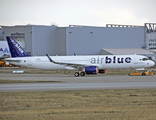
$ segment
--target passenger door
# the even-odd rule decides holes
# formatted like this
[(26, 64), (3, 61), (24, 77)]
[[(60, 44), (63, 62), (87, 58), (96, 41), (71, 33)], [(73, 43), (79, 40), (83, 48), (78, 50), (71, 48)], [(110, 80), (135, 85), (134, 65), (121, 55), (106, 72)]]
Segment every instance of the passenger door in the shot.
[(32, 66), (32, 58), (28, 58), (28, 68)]
[(138, 64), (138, 56), (136, 54), (134, 57), (134, 64)]

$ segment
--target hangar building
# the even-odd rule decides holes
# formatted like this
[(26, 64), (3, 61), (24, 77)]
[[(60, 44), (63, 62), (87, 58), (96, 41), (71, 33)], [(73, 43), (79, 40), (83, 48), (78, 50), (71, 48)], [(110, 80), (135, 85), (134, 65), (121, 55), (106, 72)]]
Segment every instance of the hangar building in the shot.
[(145, 23), (145, 26), (122, 25), (119, 25), (107, 24), (106, 27), (85, 26), (75, 25), (69, 25), (69, 27), (59, 27), (52, 25), (53, 26), (35, 25), (29, 25), (7, 26), (1, 26), (0, 33), (0, 39), (6, 40), (6, 36), (13, 36), (17, 41), (22, 39), (24, 43), (24, 47), (27, 52), (31, 55), (44, 55), (47, 53), (50, 55), (72, 55), (75, 53), (79, 55), (97, 55), (102, 54), (105, 52), (101, 52), (105, 49), (119, 49), (119, 48), (124, 50), (126, 48), (132, 49), (133, 48), (145, 49), (150, 50), (155, 52), (156, 48), (156, 24), (154, 23)]

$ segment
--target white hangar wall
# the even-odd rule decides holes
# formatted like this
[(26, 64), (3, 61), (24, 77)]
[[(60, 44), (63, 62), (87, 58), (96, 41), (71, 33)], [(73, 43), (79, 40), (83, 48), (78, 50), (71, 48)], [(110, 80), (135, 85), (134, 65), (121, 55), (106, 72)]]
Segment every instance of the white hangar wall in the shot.
[(118, 27), (67, 27), (66, 30), (67, 37), (67, 41), (66, 39), (68, 45), (67, 48), (67, 55), (73, 55), (73, 53), (75, 53), (79, 55), (85, 55), (100, 54), (101, 50), (101, 48), (142, 48), (143, 45), (144, 47), (144, 27), (134, 27), (136, 28), (128, 27), (122, 27), (124, 28)]

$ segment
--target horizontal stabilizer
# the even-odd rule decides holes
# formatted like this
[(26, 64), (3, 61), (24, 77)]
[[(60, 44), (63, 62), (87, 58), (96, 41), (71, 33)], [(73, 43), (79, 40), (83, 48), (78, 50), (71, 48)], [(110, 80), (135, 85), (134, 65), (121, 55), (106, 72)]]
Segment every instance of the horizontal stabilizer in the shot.
[(0, 52), (0, 61), (2, 59), (12, 57), (9, 55), (4, 54), (1, 50)]
[(20, 59), (12, 58), (9, 56), (9, 58), (0, 58), (1, 61), (5, 61), (10, 63), (13, 62), (21, 62), (21, 60)]

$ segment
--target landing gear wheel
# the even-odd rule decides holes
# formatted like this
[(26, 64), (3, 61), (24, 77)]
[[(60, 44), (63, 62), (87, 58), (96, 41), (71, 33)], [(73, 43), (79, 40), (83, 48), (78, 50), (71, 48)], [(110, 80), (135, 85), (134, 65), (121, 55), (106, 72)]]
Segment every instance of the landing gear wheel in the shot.
[(85, 72), (81, 72), (80, 74), (81, 76), (85, 76)]
[(145, 76), (147, 74), (143, 73), (142, 72), (142, 76)]
[(79, 72), (75, 72), (74, 76), (75, 74), (75, 77), (77, 77), (79, 76)]

